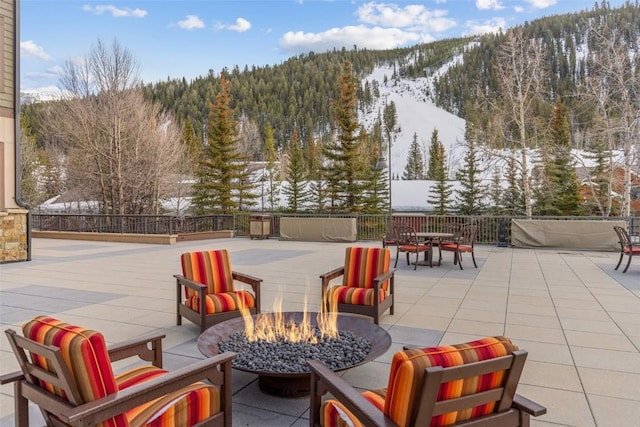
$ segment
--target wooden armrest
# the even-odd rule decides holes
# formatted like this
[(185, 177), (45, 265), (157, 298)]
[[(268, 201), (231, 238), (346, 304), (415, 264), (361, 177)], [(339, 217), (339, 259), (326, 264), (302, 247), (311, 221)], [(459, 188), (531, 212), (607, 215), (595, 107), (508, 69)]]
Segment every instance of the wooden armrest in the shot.
[(263, 280), (247, 274), (234, 271), (232, 273), (233, 279), (237, 280), (241, 282), (249, 284), (253, 287), (255, 285), (259, 285)]
[(0, 375), (0, 385), (2, 385), (12, 383), (24, 379), (24, 374), (20, 371), (16, 371), (9, 373)]
[(396, 269), (390, 269), (390, 270), (381, 274), (374, 279), (374, 283), (380, 284), (389, 279), (393, 277), (396, 271)]
[(135, 356), (139, 357), (142, 360), (150, 362), (158, 368), (162, 368), (162, 339), (167, 336), (164, 334), (155, 334), (132, 339), (109, 346), (108, 351), (109, 357), (112, 362)]
[(513, 406), (527, 413), (536, 417), (547, 413), (547, 408), (518, 394), (515, 394), (513, 401)]
[[(335, 398), (348, 408), (359, 421), (364, 425), (374, 427), (398, 427), (392, 420), (388, 418), (369, 401), (362, 396), (360, 392), (355, 389), (340, 377), (328, 368), (319, 360), (313, 360), (307, 362), (313, 374), (312, 379), (321, 382), (320, 390), (327, 389)], [(313, 405), (317, 397), (312, 394), (319, 389), (312, 384), (311, 404)], [(320, 408), (316, 408), (315, 413), (319, 413)]]
[(344, 265), (343, 267), (339, 267), (321, 275), (320, 274), (320, 279), (321, 277), (323, 283), (328, 283), (329, 281), (334, 279), (343, 275), (345, 270)]
[[(144, 403), (165, 395), (171, 391), (175, 391), (194, 383), (206, 379), (215, 384), (220, 384), (223, 380), (227, 382), (224, 387), (231, 387), (231, 378), (223, 378), (224, 372), (231, 372), (231, 361), (236, 357), (236, 353), (226, 352), (219, 355), (193, 363), (188, 366), (166, 374), (160, 377), (129, 387), (116, 393), (88, 403), (61, 411), (60, 418), (67, 423), (78, 425), (85, 421), (93, 425), (138, 406)], [(217, 366), (227, 364), (227, 369), (218, 370)]]
[(203, 288), (206, 289), (207, 287), (206, 285), (191, 280), (181, 275), (174, 275), (174, 276), (179, 284), (189, 288), (195, 291), (199, 291)]

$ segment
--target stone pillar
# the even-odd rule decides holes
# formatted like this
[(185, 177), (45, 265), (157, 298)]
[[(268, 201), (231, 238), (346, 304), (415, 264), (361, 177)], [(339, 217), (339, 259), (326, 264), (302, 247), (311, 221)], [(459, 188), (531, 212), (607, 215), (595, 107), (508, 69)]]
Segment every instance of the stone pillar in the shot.
[(27, 237), (27, 229), (28, 225), (27, 220), (28, 210), (22, 209), (9, 209), (5, 211), (0, 211), (0, 263), (15, 261), (27, 261), (27, 248), (28, 244)]

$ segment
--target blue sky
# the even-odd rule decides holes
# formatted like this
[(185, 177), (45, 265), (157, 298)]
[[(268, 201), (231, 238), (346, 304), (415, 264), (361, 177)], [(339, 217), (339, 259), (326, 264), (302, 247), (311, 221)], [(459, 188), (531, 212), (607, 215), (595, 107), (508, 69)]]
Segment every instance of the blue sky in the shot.
[[(312, 51), (320, 53), (335, 47), (381, 49), (400, 47), (451, 37), (495, 31), (548, 15), (591, 9), (596, 0), (439, 0), (380, 2), (375, 1), (321, 0), (164, 0), (128, 1), (21, 0), (21, 90), (39, 89), (59, 85), (59, 75), (66, 60), (74, 61), (87, 56), (93, 46), (99, 39), (109, 44), (115, 39), (135, 56), (140, 68), (140, 76), (145, 83), (174, 78), (193, 78), (207, 74), (211, 68), (217, 75), (223, 67), (276, 65), (295, 55)], [(623, 4), (625, 0), (608, 0), (612, 8)]]

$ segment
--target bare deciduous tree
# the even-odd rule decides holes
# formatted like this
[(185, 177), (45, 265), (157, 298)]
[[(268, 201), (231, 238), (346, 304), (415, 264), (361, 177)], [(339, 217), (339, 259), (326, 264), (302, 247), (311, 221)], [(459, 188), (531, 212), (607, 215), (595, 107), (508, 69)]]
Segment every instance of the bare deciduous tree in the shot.
[(585, 86), (584, 100), (595, 107), (594, 127), (597, 131), (595, 138), (606, 143), (606, 150), (609, 156), (611, 167), (609, 173), (611, 187), (616, 188), (613, 182), (616, 178), (615, 167), (612, 155), (614, 150), (621, 150), (624, 174), (622, 186), (622, 201), (619, 214), (628, 217), (631, 213), (631, 196), (632, 170), (640, 158), (640, 72), (638, 61), (640, 54), (637, 45), (631, 43), (621, 31), (605, 27), (604, 29), (592, 28), (590, 32), (594, 47), (588, 61), (588, 75)]
[(500, 118), (500, 123), (494, 123), (493, 132), (490, 139), (494, 146), (509, 148), (519, 172), (524, 199), (525, 213), (528, 217), (532, 215), (532, 196), (531, 181), (530, 150), (536, 147), (537, 141), (540, 137), (541, 128), (535, 120), (534, 109), (541, 98), (544, 80), (547, 73), (545, 68), (543, 44), (542, 40), (530, 39), (525, 37), (520, 27), (506, 33), (506, 39), (499, 51), (496, 66), (499, 92), (495, 98), (486, 97), (485, 101), (498, 113), (493, 115)]
[(187, 161), (179, 130), (174, 120), (161, 110), (160, 106), (145, 100), (139, 86), (138, 67), (132, 54), (115, 40), (109, 48), (100, 40), (82, 62), (67, 61), (61, 83), (67, 94), (66, 99), (54, 106), (46, 117), (47, 130), (65, 145), (66, 157), (66, 171), (69, 187), (88, 198), (99, 202), (101, 212), (111, 214), (156, 213), (160, 212), (160, 201), (169, 196), (172, 184), (166, 180), (175, 171), (177, 163)]

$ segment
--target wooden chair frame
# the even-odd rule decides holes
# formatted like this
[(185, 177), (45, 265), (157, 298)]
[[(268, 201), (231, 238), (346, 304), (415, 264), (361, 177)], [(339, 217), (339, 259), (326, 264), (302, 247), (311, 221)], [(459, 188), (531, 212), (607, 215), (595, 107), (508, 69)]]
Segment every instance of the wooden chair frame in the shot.
[[(200, 425), (221, 426), (232, 426), (232, 386), (231, 382), (232, 362), (236, 353), (227, 352), (214, 357), (193, 363), (185, 367), (88, 403), (82, 403), (78, 389), (58, 347), (44, 345), (19, 335), (14, 330), (10, 329), (5, 332), (22, 370), (0, 376), (0, 385), (14, 383), (14, 414), (16, 427), (29, 427), (29, 401), (39, 406), (48, 426), (92, 426), (168, 393), (180, 389), (196, 382), (206, 380), (220, 387), (220, 412), (203, 421)], [(109, 361), (114, 362), (135, 356), (159, 368), (162, 367), (162, 341), (164, 333), (127, 341), (108, 347)], [(69, 400), (65, 400), (43, 388), (39, 384), (40, 379), (64, 390)], [(28, 353), (38, 354), (46, 358), (53, 371), (47, 371), (32, 362)]]
[(625, 255), (629, 256), (628, 257), (628, 261), (622, 273), (626, 273), (631, 263), (633, 255), (640, 255), (640, 246), (634, 246), (631, 240), (630, 234), (623, 227), (617, 226), (613, 226), (614, 229), (618, 237), (620, 245), (620, 257), (615, 269), (616, 271), (619, 268)]
[[(201, 333), (213, 325), (230, 319), (243, 316), (239, 310), (209, 314), (206, 313), (206, 296), (208, 288), (205, 284), (199, 283), (189, 279), (181, 275), (176, 274), (172, 277), (176, 278), (177, 304), (177, 315), (176, 324), (181, 325), (183, 316), (200, 327)], [(260, 285), (263, 280), (237, 271), (232, 271), (233, 280), (250, 285), (255, 297), (255, 307), (249, 309), (251, 314), (260, 314)], [(199, 311), (194, 310), (184, 304), (184, 297), (183, 286), (197, 292), (200, 304)]]
[[(516, 350), (509, 355), (492, 359), (447, 368), (437, 367), (428, 367), (421, 386), (422, 392), (417, 394), (416, 399), (419, 399), (411, 416), (409, 425), (413, 427), (428, 427), (433, 416), (477, 406), (496, 401), (495, 413), (454, 424), (454, 426), (493, 427), (512, 427), (521, 426), (528, 427), (530, 423), (530, 416), (538, 416), (546, 413), (546, 408), (515, 393), (527, 355), (526, 350)], [(322, 362), (316, 360), (308, 362), (311, 372), (310, 417), (310, 426), (320, 426), (320, 414), (323, 394), (328, 391), (333, 398), (345, 405), (360, 422), (369, 427), (397, 427), (396, 423), (390, 419), (343, 379), (325, 366)], [(438, 391), (442, 383), (476, 376), (500, 370), (507, 370), (502, 387), (457, 398), (437, 401)]]
[[(390, 315), (394, 315), (394, 291), (395, 269), (390, 269), (389, 271), (381, 274), (373, 280), (373, 285), (374, 293), (372, 306), (355, 304), (347, 304), (339, 303), (337, 308), (339, 312), (344, 312), (363, 315), (373, 317), (374, 324), (378, 325), (380, 316), (389, 308)], [(323, 299), (326, 294), (331, 281), (343, 275), (345, 271), (345, 266), (330, 271), (320, 276), (322, 283), (322, 293)], [(389, 291), (387, 297), (382, 302), (378, 302), (382, 284), (389, 279)], [(326, 311), (330, 307), (325, 307)]]

